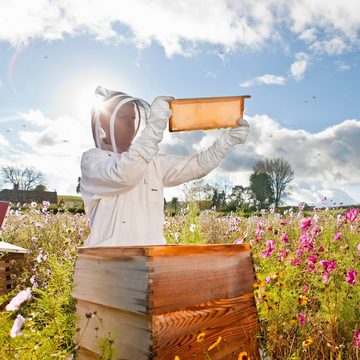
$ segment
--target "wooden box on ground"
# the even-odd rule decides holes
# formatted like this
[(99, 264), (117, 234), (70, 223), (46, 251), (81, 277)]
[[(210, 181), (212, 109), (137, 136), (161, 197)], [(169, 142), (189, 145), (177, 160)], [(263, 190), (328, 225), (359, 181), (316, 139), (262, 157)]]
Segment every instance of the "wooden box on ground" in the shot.
[(6, 242), (0, 241), (0, 295), (8, 292), (12, 290), (13, 284), (11, 278), (11, 265), (14, 260), (20, 260), (24, 259), (26, 253), (28, 253), (28, 250), (23, 248)]
[(77, 299), (77, 307), (79, 334), (79, 359), (97, 359), (103, 344), (111, 345), (113, 352), (112, 359), (140, 360), (145, 359), (175, 359), (177, 355), (180, 360), (199, 359), (238, 359), (238, 355), (245, 350), (252, 359), (259, 359), (256, 337), (257, 329), (257, 313), (253, 295), (254, 271), (248, 245), (202, 245), (178, 246), (167, 246), (79, 248), (75, 267), (73, 297)]

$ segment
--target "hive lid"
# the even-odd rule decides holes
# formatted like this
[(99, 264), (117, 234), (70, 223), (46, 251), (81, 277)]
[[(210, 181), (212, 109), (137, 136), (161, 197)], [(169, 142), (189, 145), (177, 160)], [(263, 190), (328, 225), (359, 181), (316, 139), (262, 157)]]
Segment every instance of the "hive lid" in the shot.
[(22, 253), (24, 254), (29, 252), (29, 250), (3, 241), (0, 241), (0, 252), (15, 253)]

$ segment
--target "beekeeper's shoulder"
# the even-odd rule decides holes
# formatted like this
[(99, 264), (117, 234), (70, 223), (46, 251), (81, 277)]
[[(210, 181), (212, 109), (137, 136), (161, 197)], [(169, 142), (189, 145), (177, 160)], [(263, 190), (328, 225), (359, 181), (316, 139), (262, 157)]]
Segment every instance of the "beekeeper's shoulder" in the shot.
[(82, 164), (90, 162), (97, 162), (108, 159), (110, 157), (116, 156), (117, 155), (108, 151), (96, 148), (92, 148), (92, 149), (85, 151), (82, 155), (81, 162)]

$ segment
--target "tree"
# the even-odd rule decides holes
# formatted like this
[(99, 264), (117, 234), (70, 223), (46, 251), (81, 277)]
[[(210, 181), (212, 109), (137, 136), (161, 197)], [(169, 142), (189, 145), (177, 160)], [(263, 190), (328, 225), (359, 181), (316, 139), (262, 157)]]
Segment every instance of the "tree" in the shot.
[(218, 189), (216, 188), (214, 188), (212, 197), (211, 201), (211, 205), (212, 209), (214, 207), (218, 208), (219, 204), (219, 196)]
[(183, 189), (185, 196), (185, 203), (188, 203), (192, 201), (196, 202), (201, 210), (211, 208), (211, 200), (213, 191), (213, 187), (205, 182), (204, 180), (198, 180), (190, 183), (183, 184)]
[(77, 181), (78, 181), (76, 188), (76, 192), (79, 193), (80, 193), (81, 190), (80, 189), (81, 176), (80, 178), (79, 176)]
[(4, 183), (12, 184), (14, 189), (22, 190), (27, 191), (34, 189), (37, 185), (41, 185), (45, 182), (45, 178), (42, 172), (38, 171), (33, 168), (21, 168), (13, 166), (3, 166), (0, 171), (0, 174)]
[(216, 184), (210, 188), (212, 188), (211, 204), (211, 208), (215, 207), (217, 211), (218, 210), (223, 209), (226, 205), (226, 191), (221, 189), (219, 184)]
[(40, 184), (36, 186), (34, 190), (38, 192), (43, 192), (47, 190), (46, 186), (42, 184)]
[(173, 197), (170, 202), (171, 209), (175, 212), (173, 213), (176, 214), (178, 210), (179, 206), (179, 202), (177, 197)]
[(289, 195), (288, 187), (294, 177), (294, 172), (289, 162), (282, 158), (276, 158), (274, 159), (270, 159), (258, 161), (253, 168), (254, 172), (265, 173), (270, 177), (271, 181), (271, 185), (273, 193), (274, 199), (274, 204), (277, 208), (282, 201)]
[(229, 200), (227, 208), (230, 211), (244, 210), (245, 211), (249, 210), (252, 203), (253, 202), (252, 195), (250, 188), (242, 186), (243, 185), (235, 185), (232, 189), (232, 191), (229, 197)]
[(249, 187), (255, 199), (256, 203), (258, 209), (268, 208), (274, 201), (274, 195), (272, 187), (272, 182), (270, 177), (267, 173), (255, 171), (255, 172), (251, 174), (250, 179), (250, 185)]

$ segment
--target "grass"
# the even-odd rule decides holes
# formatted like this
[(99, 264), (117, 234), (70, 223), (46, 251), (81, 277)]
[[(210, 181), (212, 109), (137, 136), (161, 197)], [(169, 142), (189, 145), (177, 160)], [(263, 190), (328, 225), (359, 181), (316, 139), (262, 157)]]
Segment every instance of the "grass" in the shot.
[(83, 201), (81, 197), (82, 196), (63, 195), (58, 195), (58, 203), (63, 204), (64, 207), (66, 208), (77, 207), (75, 208), (83, 207)]

